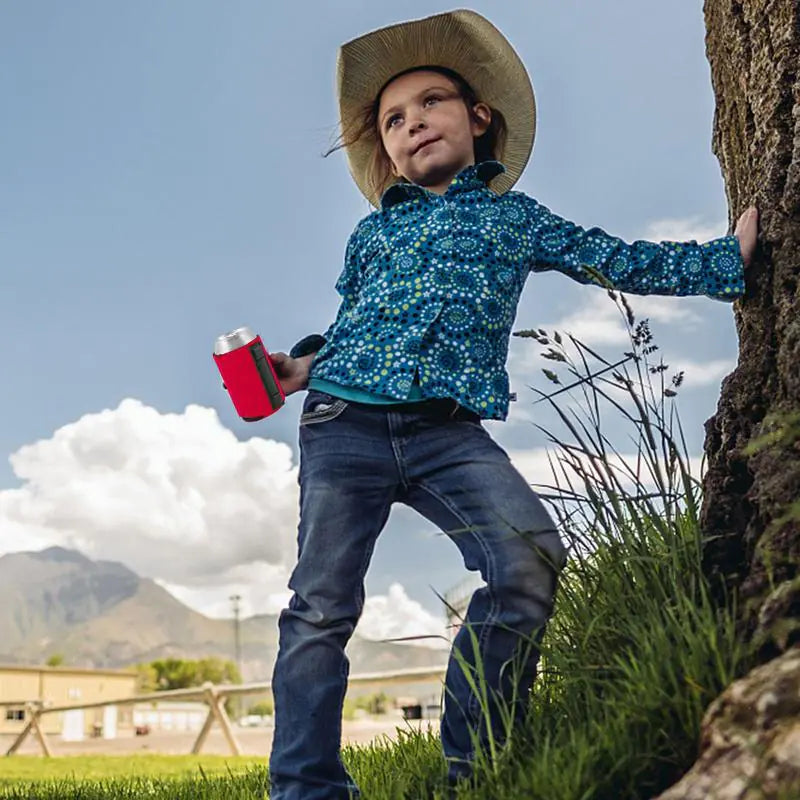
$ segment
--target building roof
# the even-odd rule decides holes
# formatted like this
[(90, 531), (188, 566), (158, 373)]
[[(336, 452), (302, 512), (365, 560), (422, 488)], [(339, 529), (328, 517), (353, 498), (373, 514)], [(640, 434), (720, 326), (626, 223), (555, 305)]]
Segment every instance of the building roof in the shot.
[(135, 670), (111, 669), (64, 666), (53, 667), (41, 665), (5, 664), (0, 664), (0, 673), (7, 672), (27, 672), (61, 674), (67, 675), (74, 674), (102, 676), (125, 677), (136, 677), (137, 673)]

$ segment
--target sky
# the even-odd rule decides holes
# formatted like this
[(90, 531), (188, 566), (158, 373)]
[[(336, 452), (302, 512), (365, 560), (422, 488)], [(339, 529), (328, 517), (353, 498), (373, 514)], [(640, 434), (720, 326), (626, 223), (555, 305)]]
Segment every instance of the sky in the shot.
[[(336, 136), (335, 62), (338, 45), (377, 27), (452, 9), (450, 3), (410, 0), (402, 4), (357, 0), (272, 3), (261, 0), (140, 0), (136, 4), (101, 0), (3, 0), (0, 13), (0, 333), (5, 344), (0, 412), (0, 554), (58, 544), (79, 549), (91, 557), (121, 561), (205, 614), (229, 617), (231, 593), (242, 594), (244, 613), (277, 613), (287, 600), (286, 583), (296, 555), (299, 392), (269, 419), (250, 424), (237, 418), (211, 357), (215, 337), (244, 324), (259, 332), (269, 351), (287, 351), (302, 335), (327, 329), (340, 302), (334, 288), (348, 235), (370, 208), (350, 178), (343, 153), (321, 157)], [(469, 7), (488, 17), (509, 38), (529, 70), (537, 99), (537, 133), (531, 160), (517, 187), (563, 217), (627, 239), (707, 241), (730, 230), (723, 180), (710, 146), (714, 101), (705, 54), (702, 1), (616, 0), (613, 4), (563, 0), (475, 0)], [(367, 578), (367, 605), (358, 632), (370, 638), (443, 633), (444, 616), (438, 596), (470, 577), (452, 543), (415, 511), (396, 505), (378, 543)], [(666, 363), (686, 376), (676, 402), (693, 459), (702, 455), (703, 423), (715, 410), (721, 379), (736, 366), (737, 342), (731, 306), (709, 298), (628, 298), (639, 318), (648, 317)], [(536, 327), (568, 331), (612, 356), (629, 348), (619, 314), (601, 289), (577, 285), (561, 274), (535, 274), (527, 281), (513, 330)], [(549, 422), (531, 387), (546, 388), (539, 351), (530, 339), (512, 338), (508, 368), (517, 398), (505, 422), (487, 421), (486, 428), (532, 485), (550, 481), (541, 425)]]

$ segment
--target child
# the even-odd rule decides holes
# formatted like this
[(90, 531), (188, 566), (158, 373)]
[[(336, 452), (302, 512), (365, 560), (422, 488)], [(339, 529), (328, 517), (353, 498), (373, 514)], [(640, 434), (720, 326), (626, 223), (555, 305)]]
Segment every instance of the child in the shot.
[(485, 743), (488, 729), (503, 738), (495, 703), (486, 720), (463, 672), (481, 661), (490, 696), (498, 692), (520, 719), (537, 666), (535, 646), (551, 613), (558, 574), (566, 551), (543, 504), (481, 424), (482, 419), (506, 419), (509, 397), (505, 364), (511, 325), (527, 273), (556, 268), (582, 283), (591, 281), (589, 265), (621, 289), (642, 294), (706, 295), (731, 300), (743, 294), (743, 268), (754, 250), (757, 222), (755, 208), (743, 214), (735, 234), (704, 244), (635, 242), (632, 246), (595, 228), (587, 231), (560, 218), (525, 194), (509, 191), (524, 169), (534, 140), (535, 98), (524, 66), (502, 34), (475, 12), (457, 11), (378, 30), (341, 47), (337, 79), (345, 149), (356, 185), (378, 209), (359, 222), (349, 241), (337, 287), (343, 302), (326, 335), (305, 337), (290, 353), (273, 355), (286, 393), (308, 387), (300, 421), (300, 514), (297, 564), (288, 583), (295, 593), (280, 617), (280, 648), (274, 672), (275, 732), (270, 762), (271, 800), (317, 800), (358, 796), (357, 788), (340, 761), (341, 715), (349, 668), (344, 650), (363, 609), (365, 576), (374, 544), (395, 501), (407, 504), (441, 527), (460, 549), (467, 569), (479, 570), (487, 585), (474, 593), (455, 643), (446, 675), (441, 737), (450, 783), (469, 774), (475, 751), (474, 733)]

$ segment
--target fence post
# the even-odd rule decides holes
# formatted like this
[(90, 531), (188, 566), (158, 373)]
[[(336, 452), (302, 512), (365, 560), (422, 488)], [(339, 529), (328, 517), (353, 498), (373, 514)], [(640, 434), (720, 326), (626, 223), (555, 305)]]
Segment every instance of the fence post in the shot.
[(195, 755), (200, 753), (215, 719), (219, 724), (231, 750), (232, 754), (237, 756), (241, 755), (241, 750), (231, 727), (230, 722), (224, 707), (225, 696), (211, 683), (204, 683), (203, 687), (204, 691), (204, 700), (209, 707), (209, 712), (204, 723), (192, 748), (191, 753)]
[(44, 732), (40, 726), (40, 718), (43, 708), (40, 702), (30, 701), (25, 704), (25, 709), (29, 716), (29, 720), (23, 729), (7, 751), (5, 756), (10, 756), (16, 753), (27, 737), (29, 733), (33, 730), (45, 756), (50, 758), (52, 755), (48, 741)]
[(212, 684), (206, 682), (203, 686), (204, 691), (203, 698), (209, 709), (207, 716), (190, 752), (194, 755), (199, 754), (207, 737), (215, 717), (214, 710), (215, 699)]
[(31, 708), (33, 716), (32, 720), (34, 732), (46, 757), (51, 757), (52, 755), (47, 738), (41, 727), (41, 715), (43, 708), (40, 704), (28, 704)]
[(233, 755), (237, 756), (241, 756), (241, 750), (239, 744), (234, 735), (230, 722), (230, 720), (224, 707), (225, 695), (218, 693), (216, 689), (213, 689), (214, 698), (212, 708), (214, 714), (222, 729)]

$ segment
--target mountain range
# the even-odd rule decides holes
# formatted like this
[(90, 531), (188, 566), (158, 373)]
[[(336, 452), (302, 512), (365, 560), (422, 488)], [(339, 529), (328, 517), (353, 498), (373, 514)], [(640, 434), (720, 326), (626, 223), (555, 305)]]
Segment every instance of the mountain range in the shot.
[[(234, 660), (234, 620), (212, 619), (192, 610), (150, 579), (142, 578), (121, 563), (90, 559), (79, 552), (59, 547), (51, 547), (42, 551), (10, 553), (0, 557), (0, 663), (41, 664), (54, 653), (63, 656), (65, 666), (121, 668), (166, 657), (194, 659), (211, 656)], [(446, 658), (442, 650), (366, 640), (355, 634), (347, 647), (352, 674), (366, 672), (441, 665)], [(256, 615), (240, 621), (241, 672), (245, 681), (269, 680), (277, 650), (277, 615)]]

